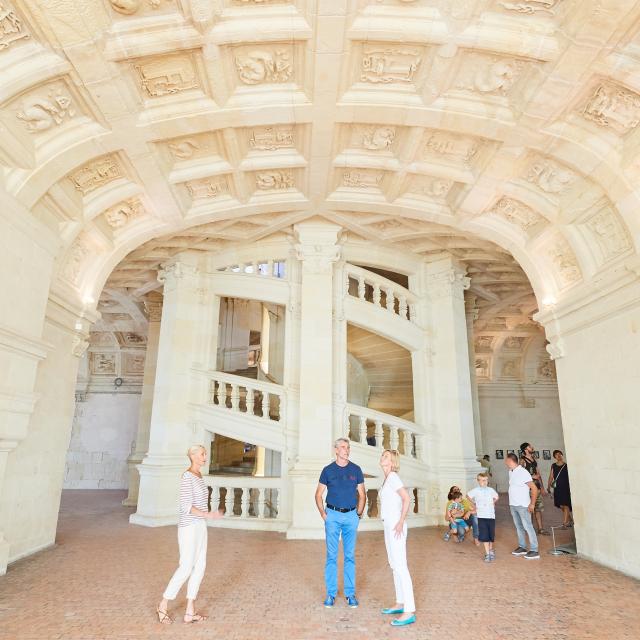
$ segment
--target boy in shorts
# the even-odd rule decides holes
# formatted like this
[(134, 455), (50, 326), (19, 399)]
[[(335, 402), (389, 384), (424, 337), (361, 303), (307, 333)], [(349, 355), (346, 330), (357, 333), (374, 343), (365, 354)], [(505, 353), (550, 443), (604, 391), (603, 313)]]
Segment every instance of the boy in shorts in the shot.
[(476, 506), (478, 521), (479, 537), (479, 541), (484, 544), (485, 552), (484, 562), (492, 562), (495, 558), (494, 544), (495, 536), (495, 504), (499, 498), (497, 492), (492, 488), (488, 486), (489, 477), (487, 473), (478, 473), (477, 478), (478, 486), (470, 491), (467, 496)]

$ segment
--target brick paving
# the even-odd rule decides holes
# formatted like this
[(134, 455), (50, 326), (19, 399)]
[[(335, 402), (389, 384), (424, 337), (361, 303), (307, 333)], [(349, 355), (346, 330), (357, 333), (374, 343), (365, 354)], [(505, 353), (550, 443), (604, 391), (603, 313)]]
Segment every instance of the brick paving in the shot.
[[(460, 545), (442, 540), (443, 527), (409, 531), (409, 557), (418, 611), (418, 623), (405, 628), (392, 629), (378, 609), (393, 602), (393, 586), (381, 532), (360, 534), (357, 551), (359, 609), (349, 610), (341, 597), (332, 611), (322, 608), (324, 543), (320, 541), (287, 541), (282, 534), (210, 529), (208, 566), (197, 608), (212, 617), (203, 624), (160, 626), (155, 620), (154, 609), (177, 561), (176, 527), (142, 528), (127, 524), (130, 510), (119, 505), (125, 493), (114, 491), (70, 491), (63, 494), (57, 546), (14, 564), (0, 581), (0, 639), (5, 640), (131, 640), (136, 639), (315, 640), (338, 637), (360, 640), (402, 638), (420, 640), (466, 637), (475, 640), (521, 639), (526, 640), (639, 639), (640, 582), (578, 557), (548, 555), (550, 538), (541, 538), (541, 560), (528, 561), (510, 556), (516, 537), (504, 505), (499, 509), (495, 564), (485, 565), (481, 551), (469, 540)], [(549, 503), (544, 516), (557, 521), (560, 513)], [(183, 591), (170, 612), (179, 616), (183, 608)]]

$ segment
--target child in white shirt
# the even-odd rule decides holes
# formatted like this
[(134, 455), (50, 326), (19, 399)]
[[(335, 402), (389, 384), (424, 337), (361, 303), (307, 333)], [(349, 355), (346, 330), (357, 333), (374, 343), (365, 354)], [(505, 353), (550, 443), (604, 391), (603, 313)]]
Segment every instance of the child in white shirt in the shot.
[(495, 536), (495, 504), (499, 498), (497, 492), (492, 488), (488, 486), (489, 477), (487, 473), (478, 473), (477, 478), (478, 486), (470, 491), (467, 496), (476, 506), (478, 519), (479, 541), (484, 544), (485, 552), (485, 562), (492, 562), (495, 558), (494, 544)]

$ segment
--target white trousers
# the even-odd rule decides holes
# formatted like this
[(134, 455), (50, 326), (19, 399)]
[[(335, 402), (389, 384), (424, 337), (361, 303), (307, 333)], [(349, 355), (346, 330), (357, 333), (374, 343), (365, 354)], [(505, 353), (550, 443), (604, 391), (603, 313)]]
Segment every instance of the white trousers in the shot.
[(409, 613), (415, 612), (415, 606), (412, 583), (407, 564), (406, 550), (407, 532), (407, 524), (404, 525), (403, 535), (397, 539), (395, 536), (394, 527), (397, 521), (384, 521), (384, 536), (389, 564), (393, 572), (396, 597), (396, 602), (404, 604), (404, 612)]
[(208, 534), (206, 522), (203, 518), (191, 524), (178, 528), (179, 566), (173, 575), (163, 595), (166, 600), (174, 600), (184, 583), (188, 578), (187, 593), (187, 599), (195, 600), (205, 572)]

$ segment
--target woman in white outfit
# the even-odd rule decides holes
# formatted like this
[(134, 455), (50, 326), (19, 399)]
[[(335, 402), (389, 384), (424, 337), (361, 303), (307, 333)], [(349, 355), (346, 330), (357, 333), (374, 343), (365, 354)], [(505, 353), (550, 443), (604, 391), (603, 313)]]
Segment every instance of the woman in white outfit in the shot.
[(396, 597), (395, 606), (382, 609), (382, 614), (402, 614), (399, 618), (392, 620), (391, 625), (396, 626), (404, 626), (416, 622), (414, 598), (412, 583), (407, 564), (406, 551), (407, 529), (406, 519), (411, 503), (409, 494), (398, 475), (399, 467), (399, 452), (395, 450), (384, 450), (380, 460), (380, 465), (384, 473), (385, 479), (379, 494), (381, 506), (381, 516), (383, 520), (385, 544), (389, 563), (393, 572)]
[(205, 571), (207, 547), (207, 531), (206, 520), (223, 517), (221, 512), (208, 512), (208, 489), (203, 480), (200, 470), (206, 461), (206, 449), (201, 445), (196, 445), (189, 448), (188, 455), (191, 464), (188, 470), (183, 473), (180, 485), (180, 512), (178, 526), (179, 566), (172, 577), (157, 608), (158, 621), (163, 624), (170, 624), (174, 621), (168, 614), (168, 601), (175, 599), (184, 582), (188, 579), (187, 594), (187, 606), (183, 619), (185, 623), (193, 623), (205, 621), (207, 617), (195, 612), (195, 600)]

